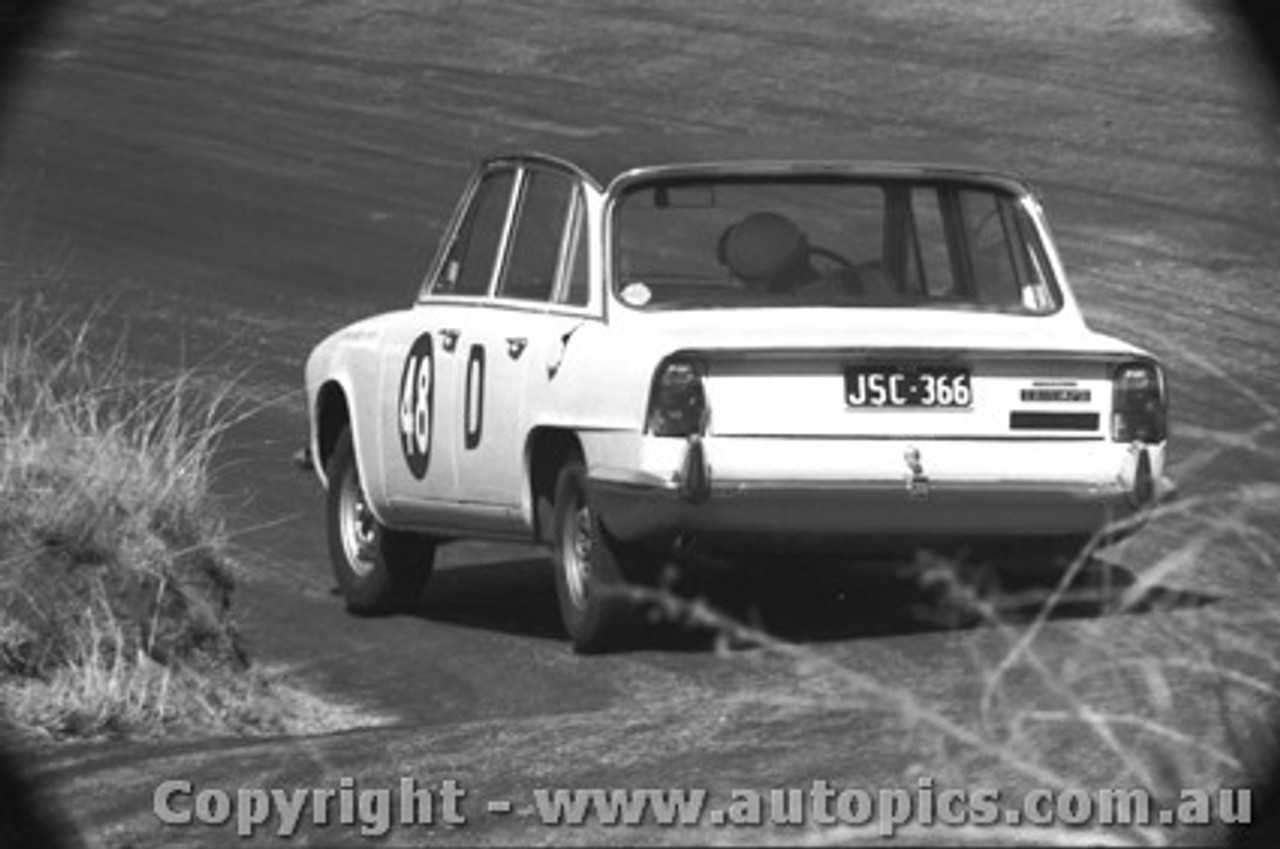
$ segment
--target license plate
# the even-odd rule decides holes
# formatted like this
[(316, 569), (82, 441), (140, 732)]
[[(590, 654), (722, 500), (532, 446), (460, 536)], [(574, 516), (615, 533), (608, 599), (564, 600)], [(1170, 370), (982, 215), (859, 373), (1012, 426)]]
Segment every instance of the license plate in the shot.
[(970, 369), (964, 366), (920, 366), (860, 365), (846, 367), (845, 372), (845, 399), (848, 406), (854, 408), (969, 408), (972, 404), (973, 398)]

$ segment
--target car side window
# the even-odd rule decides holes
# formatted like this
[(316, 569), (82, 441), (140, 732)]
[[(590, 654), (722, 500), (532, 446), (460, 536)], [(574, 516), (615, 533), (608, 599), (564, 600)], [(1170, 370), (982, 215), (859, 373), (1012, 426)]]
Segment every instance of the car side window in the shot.
[(432, 291), (438, 294), (481, 296), (487, 294), (502, 240), (515, 173), (509, 168), (490, 172), (483, 177), (472, 199), (466, 214)]
[(537, 301), (549, 301), (554, 291), (565, 227), (571, 206), (575, 182), (570, 176), (557, 172), (533, 169), (528, 172), (509, 257), (498, 292), (503, 297)]
[(974, 275), (974, 280), (979, 299), (983, 303), (1016, 306), (1021, 304), (1022, 295), (1018, 280), (1026, 277), (1025, 270), (1019, 275), (1020, 265), (1025, 269), (1025, 257), (1021, 257), (1016, 249), (1022, 246), (1014, 234), (1010, 233), (1010, 203), (994, 193), (969, 191), (959, 193), (960, 204)]

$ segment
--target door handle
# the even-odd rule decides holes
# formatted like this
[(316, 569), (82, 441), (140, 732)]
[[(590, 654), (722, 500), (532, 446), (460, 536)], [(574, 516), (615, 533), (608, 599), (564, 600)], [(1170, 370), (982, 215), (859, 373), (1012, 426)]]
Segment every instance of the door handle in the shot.
[(454, 352), (460, 335), (460, 331), (456, 329), (441, 329), (439, 333), (442, 339), (442, 347), (445, 352)]
[(586, 322), (580, 322), (559, 338), (559, 344), (553, 350), (552, 356), (548, 358), (547, 367), (547, 374), (548, 380), (554, 379), (562, 364), (571, 338)]
[(521, 356), (527, 346), (528, 342), (527, 338), (517, 337), (509, 337), (506, 339), (507, 345), (507, 351), (510, 358), (517, 359)]

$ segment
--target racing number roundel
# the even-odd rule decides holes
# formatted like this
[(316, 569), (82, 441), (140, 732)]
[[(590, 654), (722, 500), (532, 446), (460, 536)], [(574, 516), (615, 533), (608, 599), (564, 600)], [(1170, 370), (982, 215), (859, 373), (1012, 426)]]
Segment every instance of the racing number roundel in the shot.
[(428, 468), (432, 441), (434, 385), (434, 364), (432, 335), (427, 333), (416, 338), (408, 353), (400, 382), (398, 428), (403, 453), (413, 478), (420, 480), (424, 478)]

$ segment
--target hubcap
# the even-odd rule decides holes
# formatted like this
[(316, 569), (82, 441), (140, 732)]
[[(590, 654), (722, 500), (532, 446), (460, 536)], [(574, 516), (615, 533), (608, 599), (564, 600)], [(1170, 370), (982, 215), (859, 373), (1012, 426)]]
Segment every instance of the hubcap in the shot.
[(592, 540), (591, 536), (592, 518), (589, 508), (585, 505), (580, 503), (566, 523), (562, 543), (564, 576), (571, 600), (575, 607), (581, 608), (585, 606), (587, 598), (592, 565)]
[(376, 521), (365, 499), (357, 474), (353, 468), (344, 478), (342, 485), (339, 512), (340, 533), (347, 561), (353, 571), (362, 578), (370, 573), (375, 565), (374, 555), (376, 535)]

